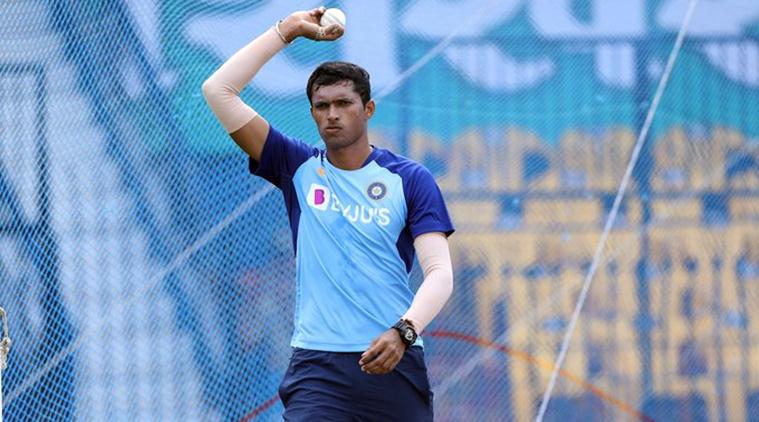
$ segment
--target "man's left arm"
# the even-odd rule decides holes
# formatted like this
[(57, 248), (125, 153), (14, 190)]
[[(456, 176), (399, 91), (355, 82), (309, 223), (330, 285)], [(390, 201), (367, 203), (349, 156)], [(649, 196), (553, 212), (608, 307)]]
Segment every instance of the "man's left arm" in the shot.
[[(407, 321), (417, 333), (421, 333), (440, 311), (447, 301), (453, 291), (453, 274), (448, 242), (446, 235), (440, 232), (433, 232), (418, 235), (413, 242), (424, 276), (423, 282), (419, 288), (410, 307), (401, 319)], [(359, 362), (363, 371), (372, 374), (384, 374), (393, 370), (402, 357), (406, 347), (401, 338), (398, 330), (391, 328), (375, 339), (370, 346), (368, 350), (363, 353)]]

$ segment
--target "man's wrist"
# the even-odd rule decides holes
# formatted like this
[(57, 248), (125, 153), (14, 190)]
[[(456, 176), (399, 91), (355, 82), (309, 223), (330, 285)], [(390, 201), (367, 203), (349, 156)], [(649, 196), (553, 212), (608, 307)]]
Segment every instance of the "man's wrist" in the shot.
[(401, 320), (405, 321), (406, 323), (412, 327), (417, 334), (419, 333), (419, 327), (418, 322), (417, 322), (414, 320), (406, 317), (402, 317)]
[(293, 42), (296, 38), (300, 36), (300, 20), (292, 16), (288, 16), (288, 17), (280, 21), (279, 22), (278, 27), (280, 32), (285, 39), (287, 43)]

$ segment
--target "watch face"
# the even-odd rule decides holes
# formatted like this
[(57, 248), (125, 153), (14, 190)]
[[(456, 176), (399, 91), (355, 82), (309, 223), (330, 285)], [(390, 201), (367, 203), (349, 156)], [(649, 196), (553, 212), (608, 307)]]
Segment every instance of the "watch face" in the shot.
[(414, 335), (413, 331), (409, 330), (407, 330), (405, 336), (406, 340), (410, 341), (413, 340), (414, 336)]

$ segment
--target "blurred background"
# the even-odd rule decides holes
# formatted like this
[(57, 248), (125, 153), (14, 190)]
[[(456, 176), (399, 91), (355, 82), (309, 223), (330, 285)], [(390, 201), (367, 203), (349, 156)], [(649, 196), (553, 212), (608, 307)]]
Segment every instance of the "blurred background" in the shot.
[[(759, 2), (752, 0), (702, 0), (697, 3), (682, 47), (673, 52), (690, 0), (439, 0), (351, 2), (204, 0), (0, 0), (0, 305), (7, 310), (13, 342), (2, 384), (5, 420), (279, 420), (282, 408), (275, 394), (289, 359), (294, 287), (294, 260), (285, 211), (279, 191), (247, 173), (246, 159), (217, 122), (201, 97), (200, 84), (230, 55), (290, 12), (326, 4), (347, 12), (347, 32), (341, 41), (323, 45), (300, 39), (268, 63), (242, 97), (279, 129), (316, 145), (322, 144), (309, 114), (304, 84), (315, 65), (326, 60), (351, 60), (370, 70), (378, 112), (370, 123), (372, 143), (395, 150), (426, 165), (438, 179), (458, 231), (451, 239), (455, 278), (455, 295), (424, 335), (438, 421), (534, 420), (585, 279), (591, 284), (543, 420), (630, 420), (759, 421)], [(648, 113), (656, 111), (625, 190), (619, 188)], [(677, 58), (657, 109), (651, 105), (671, 54)], [(622, 198), (618, 212), (611, 213), (618, 190)], [(608, 219), (611, 231), (601, 238)]]

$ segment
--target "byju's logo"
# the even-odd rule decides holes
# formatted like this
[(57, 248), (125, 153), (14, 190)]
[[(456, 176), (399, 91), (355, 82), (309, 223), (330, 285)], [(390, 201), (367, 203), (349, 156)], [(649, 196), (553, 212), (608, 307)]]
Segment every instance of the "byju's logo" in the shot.
[(343, 204), (336, 195), (330, 192), (328, 188), (322, 185), (312, 182), (306, 199), (308, 206), (323, 211), (330, 211), (340, 213), (350, 223), (372, 224), (376, 223), (382, 226), (386, 226), (391, 223), (390, 214), (390, 209), (386, 208), (378, 208), (357, 204)]
[(307, 196), (307, 201), (308, 205), (319, 210), (323, 211), (327, 210), (330, 200), (330, 191), (324, 186), (314, 183), (310, 187), (309, 192)]

